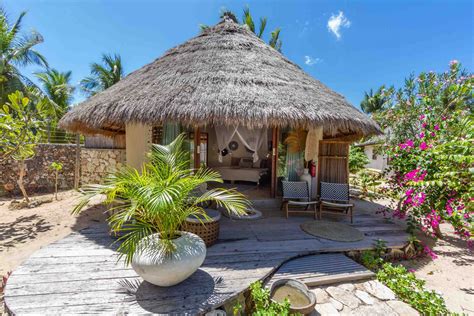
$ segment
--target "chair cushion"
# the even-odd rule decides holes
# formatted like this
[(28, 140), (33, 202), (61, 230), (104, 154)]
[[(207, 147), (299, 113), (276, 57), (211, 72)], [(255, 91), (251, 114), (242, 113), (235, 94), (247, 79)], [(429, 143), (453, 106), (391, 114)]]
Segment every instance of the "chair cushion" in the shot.
[(338, 207), (346, 207), (344, 208), (350, 207), (354, 207), (354, 204), (347, 203), (347, 204), (340, 203), (336, 203), (325, 201), (321, 201), (321, 204), (325, 206)]
[(319, 204), (319, 201), (308, 201), (310, 202), (304, 201), (296, 201), (290, 200), (289, 199), (288, 204), (293, 205), (310, 205)]

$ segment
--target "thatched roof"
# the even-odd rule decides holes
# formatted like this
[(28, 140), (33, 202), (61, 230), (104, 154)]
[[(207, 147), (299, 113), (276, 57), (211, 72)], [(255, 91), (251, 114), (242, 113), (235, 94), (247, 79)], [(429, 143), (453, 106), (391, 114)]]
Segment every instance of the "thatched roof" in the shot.
[(71, 131), (89, 134), (100, 133), (105, 134), (123, 130), (126, 123), (144, 123), (156, 125), (166, 121), (180, 122), (187, 125), (238, 124), (250, 127), (307, 127), (324, 125), (325, 136), (338, 136), (351, 135), (364, 136), (380, 133), (378, 125), (352, 106), (343, 97), (309, 75), (259, 38), (246, 27), (225, 18), (219, 23), (181, 45), (171, 49), (153, 62), (131, 73), (115, 85), (74, 107), (60, 122), (61, 127)]

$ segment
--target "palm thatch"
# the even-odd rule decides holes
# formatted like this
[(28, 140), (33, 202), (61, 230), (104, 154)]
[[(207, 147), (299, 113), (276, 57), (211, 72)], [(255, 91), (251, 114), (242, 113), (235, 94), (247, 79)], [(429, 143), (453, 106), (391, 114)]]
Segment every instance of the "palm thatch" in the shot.
[(77, 106), (64, 116), (60, 123), (61, 127), (74, 132), (108, 134), (124, 130), (125, 123), (142, 123), (156, 125), (166, 121), (179, 122), (186, 125), (240, 125), (248, 127), (290, 127), (307, 128), (324, 125), (324, 136), (345, 136), (350, 135), (365, 136), (380, 133), (378, 125), (352, 106), (341, 96), (307, 74), (298, 66), (287, 59), (260, 39), (247, 28), (225, 17), (222, 21), (181, 45), (171, 49), (153, 62), (133, 72), (114, 85)]

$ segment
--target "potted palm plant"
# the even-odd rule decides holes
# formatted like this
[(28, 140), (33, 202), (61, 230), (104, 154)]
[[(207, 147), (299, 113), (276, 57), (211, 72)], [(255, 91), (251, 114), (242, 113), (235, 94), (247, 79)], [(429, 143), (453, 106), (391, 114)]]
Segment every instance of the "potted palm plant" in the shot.
[(112, 232), (120, 234), (118, 251), (143, 279), (158, 286), (170, 286), (180, 283), (194, 273), (203, 262), (206, 254), (206, 248), (202, 239), (196, 235), (179, 230), (182, 224), (188, 216), (193, 215), (200, 219), (208, 217), (201, 206), (211, 201), (235, 215), (244, 214), (249, 204), (245, 196), (236, 191), (219, 188), (203, 192), (196, 189), (208, 182), (223, 182), (218, 172), (205, 168), (189, 169), (189, 154), (184, 148), (185, 135), (180, 135), (169, 145), (153, 145), (148, 162), (144, 164), (140, 171), (127, 166), (108, 176), (103, 184), (85, 186), (82, 191), (83, 197), (74, 210), (74, 214), (80, 212), (95, 195), (106, 195), (105, 203), (111, 206), (112, 214), (108, 219)]

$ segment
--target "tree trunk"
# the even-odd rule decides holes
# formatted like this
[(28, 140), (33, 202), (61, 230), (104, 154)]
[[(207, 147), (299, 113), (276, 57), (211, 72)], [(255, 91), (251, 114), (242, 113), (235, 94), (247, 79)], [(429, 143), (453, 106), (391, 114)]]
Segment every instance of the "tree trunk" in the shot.
[(18, 185), (22, 193), (24, 198), (27, 203), (30, 203), (30, 201), (26, 191), (24, 187), (23, 180), (23, 179), (26, 174), (26, 167), (25, 160), (20, 160), (18, 161), (19, 165), (19, 178), (17, 182)]
[(443, 237), (443, 235), (439, 226), (439, 225), (433, 229), (434, 233), (435, 233), (436, 237), (442, 239)]
[(55, 192), (54, 197), (57, 201), (58, 200), (57, 196), (58, 190), (58, 170), (56, 170), (55, 173)]

